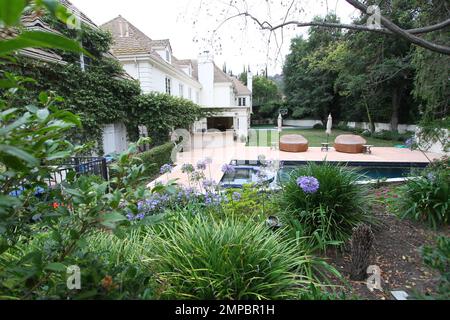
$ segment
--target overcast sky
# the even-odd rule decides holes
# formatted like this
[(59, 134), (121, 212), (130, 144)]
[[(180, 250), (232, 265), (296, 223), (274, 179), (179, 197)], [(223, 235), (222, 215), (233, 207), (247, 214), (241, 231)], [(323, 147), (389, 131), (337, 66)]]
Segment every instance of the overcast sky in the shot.
[[(152, 39), (170, 39), (174, 54), (178, 59), (196, 58), (201, 51), (208, 50), (214, 52), (216, 64), (221, 67), (225, 61), (228, 69), (240, 74), (244, 65), (250, 65), (254, 72), (261, 70), (268, 64), (269, 74), (281, 73), (284, 56), (289, 52), (290, 38), (307, 33), (307, 28), (296, 28), (284, 29), (283, 36), (278, 32), (276, 40), (273, 36), (268, 46), (268, 33), (258, 30), (254, 24), (241, 18), (230, 20), (215, 33), (212, 33), (226, 18), (235, 14), (239, 11), (248, 11), (260, 19), (275, 23), (283, 20), (291, 2), (287, 0), (236, 0), (234, 8), (229, 6), (230, 1), (224, 0), (70, 0), (74, 5), (92, 19), (96, 24), (100, 25), (120, 15), (129, 21)], [(316, 15), (325, 15), (327, 10), (336, 12), (343, 22), (349, 22), (358, 12), (343, 0), (302, 0), (290, 9), (287, 20), (309, 21)]]

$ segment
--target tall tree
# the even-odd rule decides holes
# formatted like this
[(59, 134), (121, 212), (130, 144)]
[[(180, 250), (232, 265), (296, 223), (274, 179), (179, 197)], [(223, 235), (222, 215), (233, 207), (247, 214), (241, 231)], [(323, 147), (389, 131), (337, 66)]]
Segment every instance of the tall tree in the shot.
[[(309, 37), (307, 41), (301, 37), (293, 40), (291, 47), (291, 53), (287, 56), (284, 68), (285, 89), (285, 93), (291, 113), (294, 118), (309, 117), (317, 117), (325, 121), (329, 113), (336, 110), (336, 97), (333, 86), (334, 82), (337, 77), (336, 71), (331, 68), (324, 68), (322, 62), (329, 54), (342, 38), (342, 32), (338, 29), (325, 29), (313, 27), (309, 32)], [(339, 20), (334, 14), (326, 16), (325, 20), (339, 24)], [(321, 20), (319, 17), (314, 20)]]

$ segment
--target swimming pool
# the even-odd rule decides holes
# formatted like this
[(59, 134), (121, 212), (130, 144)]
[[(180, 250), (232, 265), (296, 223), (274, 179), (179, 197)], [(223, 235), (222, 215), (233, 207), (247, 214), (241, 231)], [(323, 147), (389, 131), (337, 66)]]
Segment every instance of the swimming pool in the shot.
[[(349, 168), (354, 169), (361, 173), (361, 181), (382, 181), (416, 176), (428, 165), (425, 163), (381, 163), (359, 162), (350, 162), (346, 164)], [(231, 164), (235, 166), (235, 172), (224, 175), (221, 181), (221, 185), (226, 188), (241, 188), (244, 184), (256, 183), (258, 180), (258, 176), (261, 171), (262, 166), (261, 162), (239, 161), (232, 161)], [(308, 164), (303, 161), (285, 161), (280, 163), (279, 169), (275, 169), (271, 174), (269, 169), (264, 172), (268, 176), (266, 180), (272, 187), (276, 187), (289, 179), (291, 172), (300, 166)]]

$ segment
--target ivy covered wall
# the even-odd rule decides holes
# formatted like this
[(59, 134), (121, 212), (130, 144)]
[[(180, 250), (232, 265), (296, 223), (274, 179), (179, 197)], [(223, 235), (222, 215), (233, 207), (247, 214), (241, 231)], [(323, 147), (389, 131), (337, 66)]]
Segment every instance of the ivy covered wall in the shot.
[(69, 110), (81, 116), (84, 129), (72, 132), (72, 140), (85, 142), (89, 141), (96, 142), (98, 151), (102, 152), (102, 130), (105, 125), (117, 122), (122, 122), (126, 125), (130, 141), (137, 141), (139, 124), (147, 126), (153, 145), (165, 143), (169, 137), (170, 130), (174, 128), (188, 128), (195, 121), (206, 115), (200, 107), (188, 100), (174, 97), (164, 94), (142, 94), (138, 81), (132, 80), (124, 71), (121, 64), (108, 52), (113, 39), (110, 34), (99, 29), (93, 29), (85, 25), (79, 30), (73, 30), (47, 16), (42, 19), (56, 30), (70, 37), (81, 41), (91, 57), (84, 56), (85, 70), (81, 68), (79, 55), (65, 52), (57, 52), (67, 63), (67, 65), (50, 63), (18, 56), (15, 60), (8, 62), (1, 68), (36, 80), (27, 83), (27, 95), (18, 98), (29, 104), (33, 104), (40, 91), (52, 91), (55, 95), (65, 97), (59, 103), (61, 108)]

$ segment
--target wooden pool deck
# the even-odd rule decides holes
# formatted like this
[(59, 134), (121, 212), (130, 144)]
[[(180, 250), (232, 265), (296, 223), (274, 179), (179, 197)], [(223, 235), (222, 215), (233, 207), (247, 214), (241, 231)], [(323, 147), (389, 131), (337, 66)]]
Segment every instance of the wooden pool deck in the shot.
[(164, 183), (175, 178), (179, 184), (187, 186), (189, 182), (186, 174), (181, 172), (181, 166), (187, 162), (195, 166), (197, 162), (206, 158), (212, 158), (212, 163), (205, 173), (207, 178), (219, 182), (223, 176), (221, 169), (224, 164), (228, 164), (233, 160), (257, 161), (260, 155), (264, 155), (266, 160), (277, 161), (322, 161), (376, 163), (390, 162), (393, 163), (427, 163), (431, 160), (440, 159), (442, 155), (434, 153), (426, 153), (426, 157), (422, 152), (405, 149), (385, 147), (376, 147), (372, 148), (372, 154), (349, 154), (336, 152), (333, 147), (327, 152), (322, 152), (320, 148), (310, 148), (306, 153), (292, 153), (284, 152), (268, 147), (249, 147), (241, 143), (236, 143), (229, 146), (216, 148), (198, 149), (186, 152), (178, 153), (173, 172), (163, 176), (152, 182), (149, 186), (150, 187), (159, 181)]

